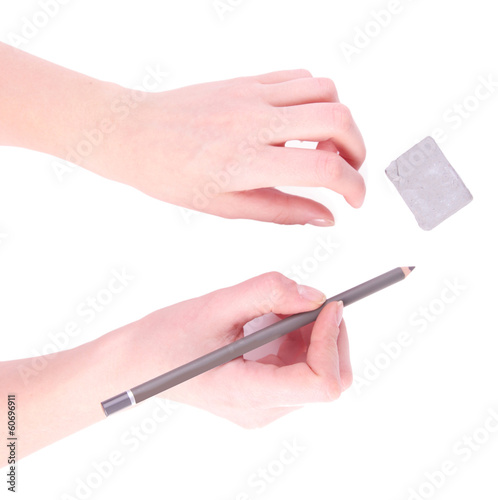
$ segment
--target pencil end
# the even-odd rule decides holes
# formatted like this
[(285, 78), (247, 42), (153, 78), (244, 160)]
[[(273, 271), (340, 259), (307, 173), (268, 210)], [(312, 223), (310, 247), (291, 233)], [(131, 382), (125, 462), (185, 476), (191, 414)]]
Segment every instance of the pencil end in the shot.
[(118, 395), (101, 402), (101, 406), (103, 410), (106, 417), (123, 409), (130, 406), (135, 405), (134, 394), (129, 390)]

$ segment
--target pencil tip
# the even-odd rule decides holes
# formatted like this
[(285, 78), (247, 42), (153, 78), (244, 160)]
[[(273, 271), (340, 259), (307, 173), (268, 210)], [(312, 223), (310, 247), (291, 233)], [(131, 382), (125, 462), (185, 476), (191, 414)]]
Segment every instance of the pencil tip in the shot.
[(412, 267), (401, 267), (401, 269), (405, 276), (406, 278), (415, 268), (415, 266), (410, 266)]

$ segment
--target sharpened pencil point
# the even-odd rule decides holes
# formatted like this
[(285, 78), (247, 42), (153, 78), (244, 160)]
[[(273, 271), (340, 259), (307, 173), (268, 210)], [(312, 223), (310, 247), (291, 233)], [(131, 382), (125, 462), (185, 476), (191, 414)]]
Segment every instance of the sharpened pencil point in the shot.
[(415, 266), (410, 266), (412, 267), (401, 267), (401, 269), (405, 276), (405, 279), (415, 268)]

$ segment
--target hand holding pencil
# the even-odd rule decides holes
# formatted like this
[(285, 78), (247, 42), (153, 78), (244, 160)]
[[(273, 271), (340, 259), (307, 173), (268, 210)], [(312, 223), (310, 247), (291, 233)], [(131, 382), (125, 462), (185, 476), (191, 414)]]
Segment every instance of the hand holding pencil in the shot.
[[(106, 416), (168, 390), (170, 395), (172, 388), (204, 373), (238, 359), (243, 363), (249, 362), (239, 357), (265, 344), (292, 333), (302, 334), (302, 329), (315, 321), (321, 329), (324, 311), (333, 307), (332, 330), (336, 331), (335, 343), (325, 339), (317, 343), (323, 348), (323, 352), (318, 352), (315, 329), (307, 340), (307, 356), (303, 356), (303, 350), (300, 351), (302, 360), (307, 362), (303, 366), (310, 368), (314, 375), (321, 376), (322, 389), (326, 400), (336, 399), (344, 389), (350, 385), (351, 381), (345, 381), (346, 376), (340, 371), (340, 360), (336, 359), (340, 352), (339, 346), (343, 345), (343, 354), (346, 343), (340, 340), (341, 335), (340, 330), (343, 306), (353, 303), (400, 281), (410, 274), (414, 267), (403, 267), (394, 269), (326, 300), (322, 293), (305, 286), (293, 286), (300, 297), (317, 301), (318, 307), (289, 316), (276, 323), (245, 337), (239, 338), (158, 376), (151, 379), (106, 400), (101, 403)], [(283, 296), (283, 289), (273, 288), (271, 304)], [(263, 362), (281, 360), (280, 352), (285, 349), (282, 345), (277, 356), (267, 356)], [(272, 280), (281, 282), (287, 278), (274, 273), (269, 275)], [(325, 366), (313, 366), (315, 358), (322, 360), (325, 354)], [(348, 380), (351, 372), (348, 356)], [(332, 372), (327, 360), (332, 363)], [(294, 351), (294, 364), (297, 358)], [(270, 312), (278, 312), (275, 308)], [(299, 377), (298, 384), (303, 381)], [(302, 374), (306, 382), (306, 375)]]
[[(152, 386), (152, 393), (200, 408), (247, 428), (264, 426), (307, 403), (334, 400), (352, 383), (348, 338), (339, 301), (343, 300), (344, 306), (405, 278), (412, 268), (398, 268), (327, 300), (322, 293), (309, 287), (302, 286), (276, 272), (256, 277), (234, 286), (164, 308), (78, 347), (46, 356), (10, 361), (0, 366), (0, 379), (16, 393), (21, 393), (28, 382), (30, 389), (29, 405), (25, 406), (23, 416), (25, 446), (21, 449), (24, 456), (105, 418), (101, 403), (112, 399), (124, 391), (135, 391), (138, 396), (144, 396), (141, 388)], [(246, 353), (246, 339), (251, 338), (249, 347), (253, 346), (253, 338), (264, 343), (268, 340), (268, 332), (282, 336), (283, 341), (277, 354), (254, 361), (244, 359), (239, 352), (240, 345)], [(269, 312), (286, 317), (269, 330), (265, 329), (243, 337), (243, 325)], [(186, 378), (162, 391), (163, 381), (179, 371)], [(228, 346), (239, 346), (230, 353), (238, 356), (227, 362), (217, 356), (216, 352), (223, 354)], [(211, 357), (212, 353), (221, 365), (209, 368), (204, 363), (205, 356)], [(192, 362), (203, 369), (193, 376), (189, 368)], [(49, 391), (50, 411), (42, 410)], [(46, 367), (37, 375), (32, 367), (41, 365)]]

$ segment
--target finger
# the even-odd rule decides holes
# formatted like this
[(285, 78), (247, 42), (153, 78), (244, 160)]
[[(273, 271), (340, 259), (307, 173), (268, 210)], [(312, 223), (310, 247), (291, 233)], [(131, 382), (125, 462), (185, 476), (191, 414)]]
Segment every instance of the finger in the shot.
[(337, 90), (333, 81), (327, 78), (300, 78), (278, 83), (266, 85), (262, 87), (262, 92), (268, 103), (274, 106), (292, 106), (300, 104), (324, 102), (339, 102)]
[[(333, 386), (338, 383), (338, 388), (341, 389), (340, 380), (340, 364), (338, 347), (337, 343), (340, 331), (339, 323), (342, 316), (341, 308), (337, 302), (332, 302), (324, 307), (320, 313), (314, 325), (311, 336), (306, 361), (308, 365), (317, 376), (323, 378)], [(335, 386), (332, 392), (335, 392)], [(338, 319), (339, 313), (341, 317)]]
[(340, 324), (340, 331), (337, 342), (339, 356), (340, 368), (340, 373), (342, 385), (345, 390), (350, 387), (353, 381), (353, 377), (350, 356), (349, 343), (347, 331), (344, 321)]
[(366, 154), (366, 148), (361, 134), (348, 108), (342, 104), (334, 103), (315, 103), (292, 106), (285, 108), (284, 114), (287, 125), (274, 130), (272, 141), (279, 143), (291, 140), (314, 141), (320, 142), (332, 139), (343, 158), (354, 167), (358, 169), (363, 164)]
[(303, 361), (305, 361), (306, 357), (307, 345), (305, 345), (299, 330), (296, 332), (291, 332), (298, 335), (292, 335), (290, 334), (286, 335), (282, 343), (279, 348), (277, 356), (281, 363), (279, 366), (288, 365)]
[(237, 190), (275, 186), (294, 186), (325, 187), (343, 195), (347, 202), (357, 208), (361, 206), (364, 200), (366, 188), (363, 177), (339, 155), (325, 151), (286, 147), (282, 148), (271, 147), (261, 152), (257, 162), (253, 163), (250, 173), (243, 173), (233, 180), (232, 188)]
[(333, 140), (329, 139), (325, 141), (323, 141), (318, 143), (316, 149), (319, 150), (337, 154), (339, 152), (336, 146), (333, 141)]
[(307, 70), (301, 69), (295, 70), (285, 70), (274, 72), (258, 75), (254, 77), (258, 82), (266, 84), (273, 84), (301, 78), (310, 78), (312, 77), (311, 73)]
[(277, 366), (282, 366), (285, 364), (281, 357), (274, 354), (270, 354), (262, 358), (257, 360), (257, 362), (264, 364), (271, 364)]
[(238, 218), (250, 219), (281, 224), (310, 224), (318, 226), (334, 226), (334, 218), (331, 212), (321, 204), (309, 199), (285, 193), (273, 188), (264, 188), (223, 194), (212, 200), (209, 205), (204, 211), (211, 211), (220, 216), (233, 219)]
[(320, 306), (326, 299), (325, 295), (321, 292), (305, 285), (299, 285), (294, 281), (277, 272), (270, 272), (246, 281), (234, 286), (213, 292), (210, 296), (209, 308), (217, 311), (217, 321), (220, 328), (226, 331), (241, 328), (245, 324), (255, 318), (271, 312), (286, 314), (294, 314), (300, 312), (313, 310)]
[(307, 352), (310, 344), (310, 340), (312, 331), (314, 324), (314, 322), (310, 324), (303, 327), (299, 329), (299, 334), (302, 340), (303, 346), (302, 350), (302, 354), (296, 360), (296, 362), (306, 361)]

